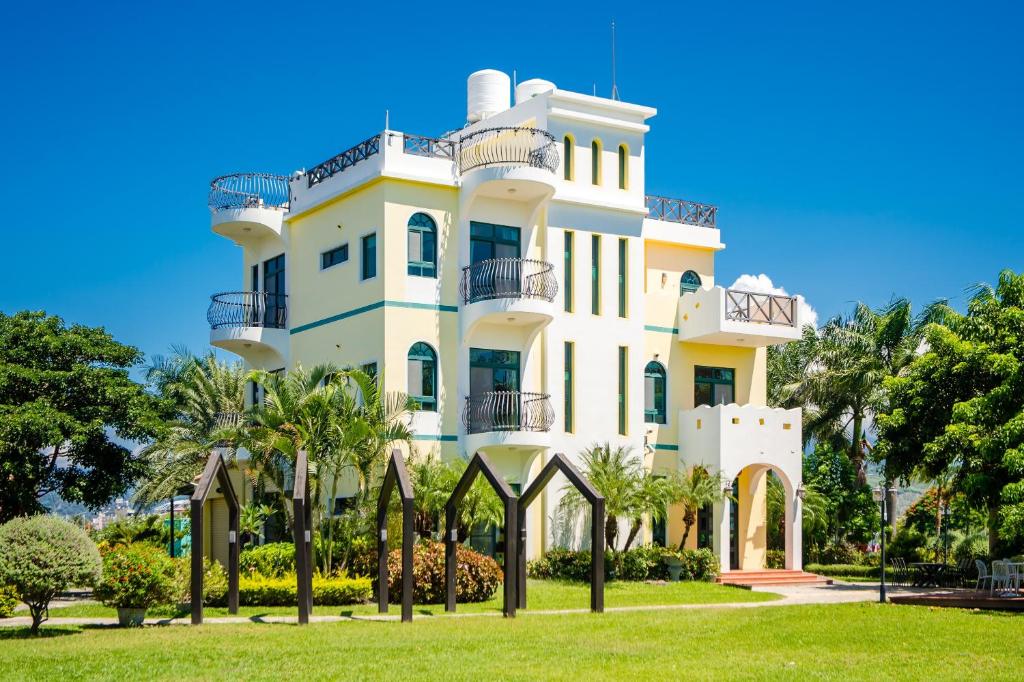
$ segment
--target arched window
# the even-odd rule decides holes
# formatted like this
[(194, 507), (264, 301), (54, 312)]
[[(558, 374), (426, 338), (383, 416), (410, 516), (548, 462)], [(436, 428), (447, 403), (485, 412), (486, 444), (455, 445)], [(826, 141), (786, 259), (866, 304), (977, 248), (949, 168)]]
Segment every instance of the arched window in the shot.
[(423, 213), (415, 213), (408, 222), (408, 274), (417, 276), (430, 277), (436, 277), (437, 248), (436, 250), (437, 239), (435, 222), (431, 217)]
[(666, 372), (664, 368), (659, 362), (651, 361), (646, 365), (644, 381), (645, 393), (644, 415), (646, 423), (652, 423), (663, 424), (667, 423), (666, 416)]
[(437, 411), (437, 385), (436, 354), (430, 346), (423, 342), (416, 342), (410, 349), (408, 353), (408, 393), (418, 404), (421, 411)]
[(565, 135), (563, 142), (563, 163), (564, 179), (567, 181), (572, 181), (574, 177), (574, 141), (571, 135)]
[(701, 288), (702, 283), (699, 275), (694, 270), (688, 270), (682, 274), (680, 285), (680, 294), (695, 292)]
[(601, 185), (601, 159), (602, 147), (600, 141), (596, 139), (593, 139), (591, 147), (592, 173), (592, 184), (597, 185)]
[(629, 156), (628, 149), (624, 143), (618, 147), (618, 185), (619, 189), (624, 190), (628, 188), (628, 160)]

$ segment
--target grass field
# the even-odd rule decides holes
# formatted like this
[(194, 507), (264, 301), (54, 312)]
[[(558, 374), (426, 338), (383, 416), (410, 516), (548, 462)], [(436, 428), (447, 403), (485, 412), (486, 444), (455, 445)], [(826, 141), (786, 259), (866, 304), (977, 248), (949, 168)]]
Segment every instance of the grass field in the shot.
[(0, 677), (7, 679), (281, 679), (285, 678), (404, 679), (729, 679), (1019, 679), (1024, 665), (1023, 616), (859, 603), (854, 604), (525, 616), (513, 619), (487, 617), (419, 619), (411, 624), (366, 621), (314, 624), (308, 626), (259, 624), (156, 627), (128, 631), (112, 628), (48, 628), (42, 638), (30, 639), (21, 631), (0, 631)]
[[(751, 591), (708, 583), (686, 582), (655, 584), (616, 581), (605, 584), (605, 607), (764, 601), (775, 599), (776, 595)], [(585, 584), (529, 580), (528, 585), (528, 605), (531, 610), (589, 609), (589, 586)], [(51, 609), (51, 617), (95, 617), (116, 618), (116, 610), (97, 604), (85, 604)], [(377, 614), (376, 604), (360, 605), (332, 607), (315, 607), (314, 612), (318, 615), (354, 615)], [(490, 601), (473, 604), (458, 604), (457, 613), (501, 612), (502, 591), (499, 587), (498, 593)], [(240, 607), (239, 615), (249, 617), (264, 615), (296, 615), (297, 607)], [(414, 613), (418, 615), (444, 614), (444, 605), (418, 605)], [(227, 616), (227, 608), (206, 608), (206, 617)], [(400, 614), (400, 607), (392, 604), (391, 613)]]

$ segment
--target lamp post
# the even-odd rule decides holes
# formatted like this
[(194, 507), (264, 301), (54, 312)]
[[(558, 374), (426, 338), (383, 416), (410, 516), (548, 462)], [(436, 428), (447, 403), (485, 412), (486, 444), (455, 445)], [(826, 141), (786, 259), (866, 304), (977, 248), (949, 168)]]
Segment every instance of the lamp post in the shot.
[(896, 487), (892, 487), (887, 490), (882, 482), (872, 492), (874, 500), (879, 503), (881, 520), (880, 525), (880, 580), (879, 603), (885, 603), (887, 598), (886, 595), (886, 563), (885, 550), (887, 519), (886, 492), (896, 495)]

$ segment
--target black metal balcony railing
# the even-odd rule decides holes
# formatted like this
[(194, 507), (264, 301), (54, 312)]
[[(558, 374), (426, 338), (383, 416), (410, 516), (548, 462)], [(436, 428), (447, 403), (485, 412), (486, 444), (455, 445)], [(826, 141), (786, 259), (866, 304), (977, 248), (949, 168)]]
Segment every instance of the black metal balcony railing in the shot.
[(451, 160), (455, 160), (455, 142), (445, 139), (439, 139), (416, 135), (403, 134), (403, 153), (420, 156), (441, 158)]
[(494, 127), (475, 131), (459, 139), (458, 163), (460, 174), (473, 169), (495, 166), (523, 166), (544, 169), (554, 173), (560, 164), (558, 149), (554, 136), (546, 131), (534, 128), (516, 127)]
[(252, 208), (267, 208), (288, 209), (289, 199), (288, 178), (284, 176), (259, 173), (240, 173), (221, 176), (211, 181), (208, 202), (209, 208), (213, 211), (225, 209)]
[(505, 432), (512, 431), (549, 432), (556, 418), (550, 403), (550, 396), (546, 394), (511, 391), (494, 391), (467, 397), (463, 414), (463, 421), (468, 433)]
[(471, 303), (487, 300), (532, 298), (552, 302), (557, 294), (558, 286), (552, 264), (538, 260), (515, 258), (499, 258), (481, 261), (463, 269), (460, 291), (463, 303)]
[(307, 171), (307, 183), (310, 188), (356, 164), (380, 152), (380, 134), (377, 134), (325, 161)]
[(684, 200), (651, 195), (645, 195), (645, 201), (649, 216), (654, 219), (712, 228), (716, 227), (717, 207), (710, 205)]
[(225, 292), (212, 295), (210, 305), (207, 312), (207, 319), (212, 329), (243, 327), (255, 327), (281, 329), (287, 328), (287, 295), (248, 291), (249, 292)]
[(726, 289), (726, 299), (725, 320), (791, 326), (795, 327), (797, 322), (796, 311), (796, 298), (787, 296)]

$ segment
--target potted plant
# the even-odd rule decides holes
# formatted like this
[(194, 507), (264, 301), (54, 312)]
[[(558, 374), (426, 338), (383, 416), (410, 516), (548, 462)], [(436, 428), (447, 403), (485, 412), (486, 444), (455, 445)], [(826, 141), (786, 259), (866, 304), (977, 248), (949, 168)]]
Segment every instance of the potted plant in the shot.
[(683, 560), (680, 552), (667, 548), (662, 551), (662, 560), (667, 566), (670, 580), (675, 582), (680, 580), (681, 575), (683, 568)]
[(167, 601), (172, 595), (175, 565), (161, 548), (143, 542), (126, 545), (119, 545), (109, 550), (104, 557), (102, 577), (95, 591), (96, 598), (106, 605), (117, 608), (119, 624), (123, 627), (142, 626), (147, 608)]

